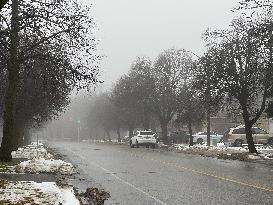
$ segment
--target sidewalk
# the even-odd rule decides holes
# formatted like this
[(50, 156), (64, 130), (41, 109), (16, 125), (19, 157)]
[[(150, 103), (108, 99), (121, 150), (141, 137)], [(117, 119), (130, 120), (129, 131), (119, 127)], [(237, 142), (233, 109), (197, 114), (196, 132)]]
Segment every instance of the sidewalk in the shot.
[[(11, 154), (13, 158), (12, 162), (0, 162), (0, 205), (28, 205), (32, 204), (39, 205), (93, 205), (102, 204), (109, 197), (106, 193), (95, 188), (88, 188), (84, 191), (78, 191), (78, 188), (74, 186), (72, 182), (76, 182), (80, 185), (81, 178), (80, 174), (76, 168), (70, 163), (63, 161), (60, 154), (52, 153), (54, 152), (49, 153), (43, 144), (39, 142), (40, 143), (32, 143), (29, 145), (19, 149)], [(103, 199), (103, 194), (105, 195)]]

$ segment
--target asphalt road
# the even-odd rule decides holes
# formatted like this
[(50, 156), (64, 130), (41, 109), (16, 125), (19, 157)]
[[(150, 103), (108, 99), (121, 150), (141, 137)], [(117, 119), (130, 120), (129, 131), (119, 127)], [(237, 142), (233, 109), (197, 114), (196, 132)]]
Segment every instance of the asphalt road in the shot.
[(136, 148), (132, 149), (127, 146), (104, 144), (77, 143), (69, 142), (58, 142), (51, 145), (57, 148), (73, 163), (77, 165), (88, 178), (99, 184), (106, 190), (110, 192), (111, 197), (105, 204), (132, 205), (206, 205), (213, 205), (220, 204), (249, 205), (254, 204), (256, 205), (273, 204), (273, 167), (265, 165), (235, 161), (214, 159), (169, 152), (160, 152), (157, 150), (142, 148)]

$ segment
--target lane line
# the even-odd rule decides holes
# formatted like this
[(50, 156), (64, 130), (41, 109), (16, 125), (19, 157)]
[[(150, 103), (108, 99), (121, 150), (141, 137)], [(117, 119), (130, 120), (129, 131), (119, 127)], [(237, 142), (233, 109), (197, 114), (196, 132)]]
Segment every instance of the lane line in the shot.
[[(168, 205), (168, 204), (155, 197), (152, 195), (151, 195), (143, 190), (139, 188), (134, 185), (123, 179), (114, 174), (113, 175), (113, 171), (111, 171), (103, 167), (98, 164), (93, 162), (89, 162), (89, 164), (90, 164), (101, 169), (105, 172), (109, 174), (110, 172), (110, 175), (118, 180), (123, 183), (138, 191), (143, 194), (152, 199), (160, 204), (164, 205)], [(81, 156), (82, 155), (79, 155), (75, 152), (71, 150), (68, 150), (72, 153), (80, 158), (85, 161), (87, 160), (86, 158)]]
[(140, 158), (157, 162), (162, 164), (171, 166), (188, 171), (194, 173), (201, 175), (209, 176), (217, 179), (230, 182), (241, 185), (249, 187), (258, 189), (259, 190), (267, 191), (268, 192), (272, 192), (273, 194), (273, 189), (271, 188), (261, 187), (263, 186), (251, 184), (243, 182), (237, 180), (224, 177), (223, 177), (209, 173), (202, 171), (197, 170), (190, 168), (179, 165), (174, 164), (172, 163), (159, 160), (156, 160), (152, 158), (151, 159), (143, 157), (137, 157)]
[[(243, 186), (249, 187), (264, 191), (273, 193), (273, 189), (271, 188), (267, 188), (260, 185), (257, 185), (239, 181), (235, 179), (231, 179), (229, 178), (216, 175), (202, 171), (186, 167), (172, 163), (154, 159), (152, 158), (148, 158), (143, 156), (139, 156), (136, 154), (125, 151), (126, 153), (130, 153), (130, 155), (136, 158), (138, 158), (153, 161), (162, 164), (166, 166), (167, 165), (171, 166), (184, 170), (197, 174), (207, 176), (220, 180), (225, 181)], [(119, 149), (118, 152), (121, 152)], [(114, 177), (117, 177), (115, 174)]]

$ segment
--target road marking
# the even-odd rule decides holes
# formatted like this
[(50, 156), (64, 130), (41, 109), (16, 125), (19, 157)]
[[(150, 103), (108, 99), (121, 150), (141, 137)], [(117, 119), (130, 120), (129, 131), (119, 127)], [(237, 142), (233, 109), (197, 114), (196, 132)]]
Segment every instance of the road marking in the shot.
[(152, 159), (147, 158), (143, 157), (140, 157), (147, 160), (151, 160), (165, 165), (168, 165), (181, 169), (198, 174), (203, 175), (209, 176), (217, 179), (226, 181), (234, 183), (245, 186), (258, 189), (261, 190), (271, 192), (273, 193), (273, 189), (269, 188), (267, 188), (260, 186), (243, 182), (236, 180), (224, 177), (223, 177), (209, 173), (193, 169), (186, 167), (185, 167), (168, 162)]
[[(153, 196), (141, 189), (132, 184), (125, 180), (121, 178), (114, 174), (113, 173), (113, 172), (103, 167), (98, 164), (93, 162), (89, 162), (89, 164), (93, 164), (92, 165), (101, 169), (105, 172), (109, 174), (113, 177), (120, 181), (128, 186), (129, 186), (143, 194), (149, 197), (150, 198), (151, 198), (160, 204), (164, 205), (168, 205), (168, 204)], [(79, 157), (83, 160), (86, 161), (87, 159), (85, 158), (80, 155), (79, 155), (75, 152), (71, 150), (69, 151), (71, 152), (75, 155)]]

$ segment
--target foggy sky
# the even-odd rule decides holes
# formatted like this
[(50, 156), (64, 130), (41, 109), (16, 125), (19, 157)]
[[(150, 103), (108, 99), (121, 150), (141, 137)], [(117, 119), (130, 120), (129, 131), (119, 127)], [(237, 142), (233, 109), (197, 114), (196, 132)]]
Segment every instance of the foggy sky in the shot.
[(103, 73), (102, 77), (105, 82), (105, 86), (108, 87), (122, 75), (126, 73), (129, 69), (132, 61), (138, 56), (148, 56), (154, 59), (162, 50), (170, 48), (184, 48), (198, 54), (204, 52), (204, 44), (201, 38), (202, 33), (208, 28), (223, 29), (228, 27), (234, 15), (230, 10), (237, 5), (238, 0), (78, 0), (88, 5), (93, 5), (93, 14), (99, 30), (96, 35), (100, 42), (100, 48), (107, 57), (103, 61), (101, 66)]

